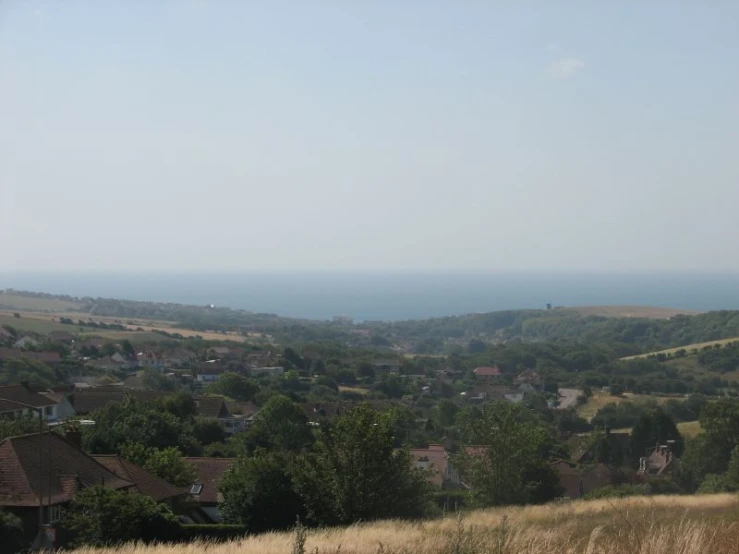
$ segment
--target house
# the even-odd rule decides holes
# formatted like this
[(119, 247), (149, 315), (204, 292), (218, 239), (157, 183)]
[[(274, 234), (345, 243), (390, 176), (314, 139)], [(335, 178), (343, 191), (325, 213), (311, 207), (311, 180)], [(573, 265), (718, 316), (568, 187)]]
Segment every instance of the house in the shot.
[(576, 499), (581, 498), (588, 493), (612, 484), (614, 476), (614, 472), (604, 464), (597, 464), (591, 467), (581, 467), (574, 463), (564, 460), (559, 460), (550, 464), (559, 477), (560, 482), (564, 489), (563, 495), (565, 498)]
[(188, 514), (188, 518), (196, 523), (221, 523), (223, 519), (219, 511), (218, 505), (222, 500), (222, 496), (218, 489), (223, 475), (236, 460), (232, 458), (218, 458), (188, 457), (184, 459), (195, 468), (196, 475), (195, 480), (189, 488), (189, 499), (195, 506)]
[[(36, 416), (41, 412), (45, 421), (50, 422), (60, 419), (59, 413), (60, 401), (49, 398), (30, 389), (27, 384), (21, 384), (19, 385), (12, 385), (0, 386), (0, 416), (13, 418), (22, 417), (26, 415)], [(67, 403), (63, 406), (62, 410), (68, 413), (70, 411), (68, 406), (69, 402), (65, 399)], [(73, 408), (70, 412), (74, 413)]]
[(245, 430), (249, 423), (247, 415), (237, 415), (231, 414), (223, 396), (200, 396), (194, 398), (197, 409), (197, 414), (204, 419), (215, 419), (219, 421), (227, 434), (234, 434)]
[(21, 349), (34, 348), (38, 348), (40, 344), (37, 340), (27, 335), (22, 337), (13, 343), (13, 348)]
[(151, 350), (144, 350), (136, 354), (136, 365), (140, 368), (150, 368), (159, 370), (164, 369), (165, 365), (164, 360), (155, 352)]
[(101, 409), (109, 404), (122, 402), (127, 394), (143, 402), (148, 402), (158, 400), (167, 396), (166, 393), (152, 391), (132, 390), (117, 386), (110, 386), (108, 387), (92, 387), (84, 389), (76, 390), (73, 396), (73, 405), (75, 410), (78, 415), (85, 415)]
[(246, 363), (248, 367), (267, 367), (269, 363), (272, 358), (272, 354), (270, 351), (262, 350), (255, 351), (251, 351), (246, 353), (244, 357)]
[(56, 415), (56, 420), (63, 421), (76, 415), (76, 412), (68, 394), (58, 391), (42, 391), (38, 393), (41, 395), (57, 404), (53, 410), (54, 415)]
[(448, 453), (443, 445), (437, 444), (431, 444), (426, 448), (418, 448), (410, 449), (410, 453), (414, 467), (419, 469), (428, 470), (428, 479), (431, 484), (439, 488), (457, 488), (461, 486), (461, 479), (459, 473), (452, 465)]
[(474, 369), (473, 372), (477, 378), (484, 379), (494, 379), (499, 378), (502, 374), (500, 369), (496, 366), (482, 366)]
[(196, 383), (203, 385), (217, 382), (220, 377), (223, 373), (229, 372), (229, 369), (213, 361), (199, 364), (195, 371), (196, 371), (196, 375), (195, 379)]
[(92, 458), (121, 479), (133, 483), (132, 490), (144, 496), (148, 496), (158, 502), (164, 503), (171, 507), (177, 500), (184, 497), (187, 492), (154, 475), (146, 470), (118, 455), (93, 455)]
[(165, 365), (172, 366), (180, 366), (196, 359), (196, 354), (189, 350), (182, 348), (175, 348), (170, 350), (163, 355)]
[(48, 335), (51, 341), (69, 346), (75, 342), (75, 337), (70, 333), (66, 331), (60, 330), (62, 331), (51, 331)]
[[(51, 525), (59, 521), (64, 509), (80, 490), (98, 485), (114, 490), (129, 490), (135, 487), (134, 483), (116, 475), (65, 438), (55, 433), (38, 433), (8, 438), (0, 442), (0, 507), (17, 516), (23, 521), (24, 531), (30, 542), (36, 535), (41, 523)], [(39, 522), (39, 507), (43, 507), (43, 521)]]
[(638, 473), (646, 477), (656, 477), (671, 474), (674, 469), (679, 465), (679, 460), (671, 450), (670, 445), (657, 445), (649, 456), (640, 458), (640, 465)]
[(540, 375), (536, 372), (530, 369), (526, 369), (515, 377), (514, 382), (515, 384), (520, 386), (526, 384), (533, 386), (536, 390), (540, 390), (542, 386), (543, 381)]
[(389, 374), (398, 374), (400, 371), (400, 364), (398, 361), (390, 360), (379, 360), (372, 363), (372, 365), (375, 371), (376, 375)]
[(278, 377), (284, 373), (284, 367), (278, 366), (271, 367), (251, 367), (248, 371), (250, 376), (255, 376), (253, 377), (262, 376)]

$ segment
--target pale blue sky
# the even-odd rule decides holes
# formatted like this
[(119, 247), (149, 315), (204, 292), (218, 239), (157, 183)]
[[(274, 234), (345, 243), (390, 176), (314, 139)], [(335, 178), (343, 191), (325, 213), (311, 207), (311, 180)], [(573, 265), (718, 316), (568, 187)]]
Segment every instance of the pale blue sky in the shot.
[(294, 269), (695, 270), (739, 270), (739, 2), (403, 1), (195, 1), (0, 1), (0, 269)]

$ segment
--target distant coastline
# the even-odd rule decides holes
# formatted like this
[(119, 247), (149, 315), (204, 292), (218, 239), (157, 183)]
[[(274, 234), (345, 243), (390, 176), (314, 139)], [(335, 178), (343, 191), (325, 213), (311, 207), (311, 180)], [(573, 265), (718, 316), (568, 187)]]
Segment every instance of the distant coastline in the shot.
[(512, 309), (545, 309), (547, 304), (558, 306), (650, 306), (695, 311), (739, 309), (739, 274), (606, 274), (562, 273), (544, 274), (522, 273), (378, 273), (263, 272), (214, 274), (198, 273), (60, 273), (0, 272), (0, 287), (51, 293), (159, 302), (221, 306), (289, 317), (324, 320), (337, 316), (352, 317), (355, 321), (420, 319)]

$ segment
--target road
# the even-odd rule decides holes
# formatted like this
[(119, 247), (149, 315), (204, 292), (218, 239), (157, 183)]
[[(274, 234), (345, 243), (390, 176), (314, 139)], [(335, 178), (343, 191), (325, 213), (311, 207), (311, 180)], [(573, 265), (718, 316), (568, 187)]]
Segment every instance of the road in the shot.
[(558, 391), (560, 398), (560, 403), (556, 409), (565, 409), (577, 406), (577, 400), (583, 393), (583, 391), (579, 389), (564, 388), (560, 388)]

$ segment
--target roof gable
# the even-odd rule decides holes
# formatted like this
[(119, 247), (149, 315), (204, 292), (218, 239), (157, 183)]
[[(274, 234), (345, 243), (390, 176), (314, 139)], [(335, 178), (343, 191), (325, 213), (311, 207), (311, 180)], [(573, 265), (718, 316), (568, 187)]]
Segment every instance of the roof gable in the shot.
[(114, 474), (62, 437), (54, 433), (39, 433), (5, 439), (0, 444), (0, 506), (39, 506), (39, 497), (51, 504), (65, 503), (72, 500), (77, 489), (99, 485), (114, 489), (124, 489), (132, 487), (133, 483)]
[(141, 467), (117, 455), (99, 455), (92, 457), (100, 464), (123, 480), (129, 481), (133, 483), (137, 492), (142, 495), (150, 497), (158, 502), (180, 496), (185, 494), (183, 490), (158, 477)]

